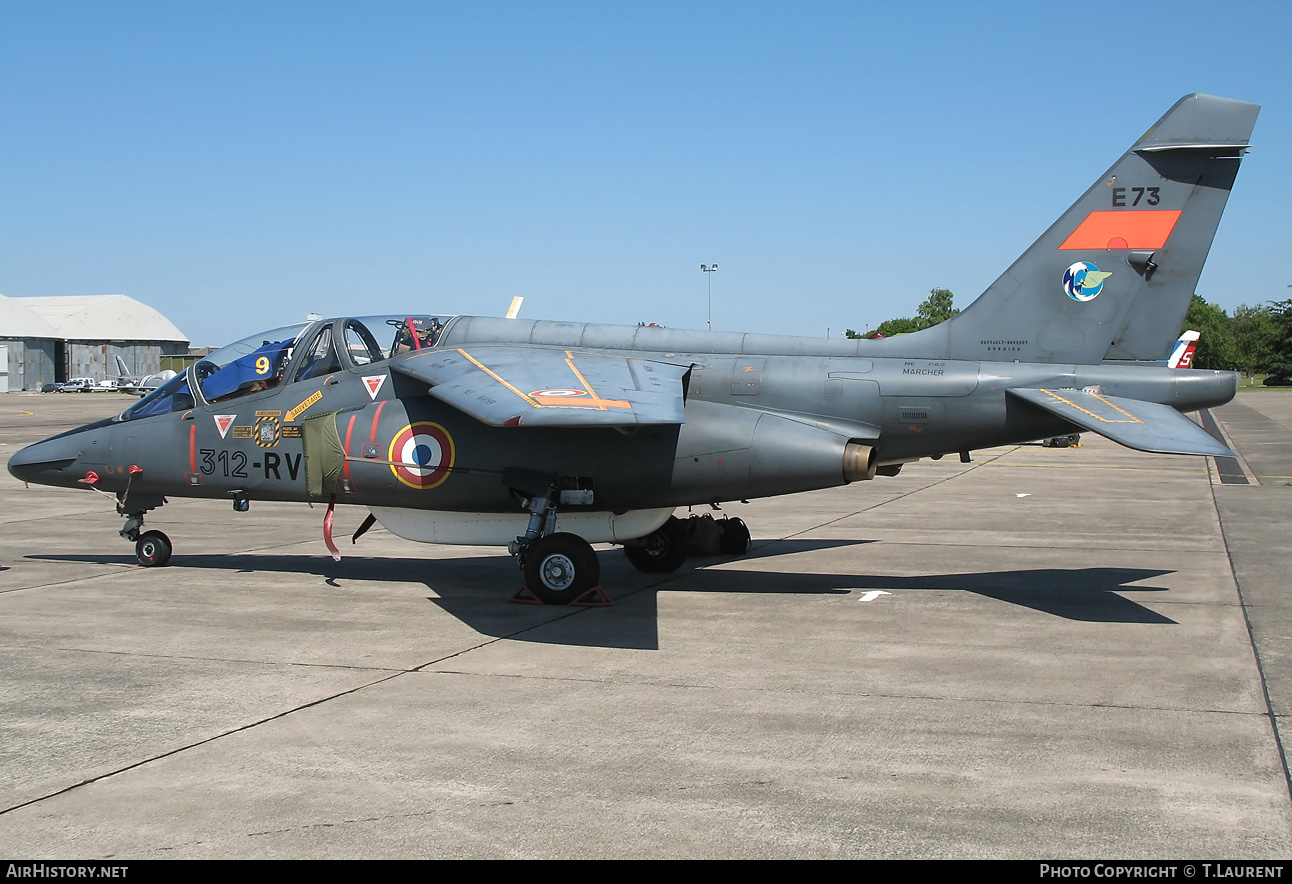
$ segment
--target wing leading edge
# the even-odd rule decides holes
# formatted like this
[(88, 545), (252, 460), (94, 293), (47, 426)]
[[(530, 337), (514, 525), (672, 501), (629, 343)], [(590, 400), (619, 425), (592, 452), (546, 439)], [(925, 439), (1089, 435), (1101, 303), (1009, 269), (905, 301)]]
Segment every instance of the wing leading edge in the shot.
[(1156, 453), (1214, 456), (1234, 456), (1233, 452), (1191, 420), (1168, 405), (1110, 396), (1082, 390), (1037, 388), (1033, 389), (1009, 389), (1009, 393), (1061, 417), (1086, 430), (1097, 433), (1130, 448)]
[(550, 348), (485, 345), (463, 348), (422, 350), (398, 357), (390, 363), (393, 370), (427, 384), (431, 395), (490, 426), (563, 427), (626, 427), (650, 424), (681, 424), (685, 422), (683, 381), (691, 366), (596, 353)]

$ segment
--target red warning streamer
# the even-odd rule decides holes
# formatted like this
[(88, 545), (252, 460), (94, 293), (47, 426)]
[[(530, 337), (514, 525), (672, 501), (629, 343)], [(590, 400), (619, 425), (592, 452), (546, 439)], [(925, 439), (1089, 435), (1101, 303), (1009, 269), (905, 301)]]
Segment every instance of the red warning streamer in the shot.
[(331, 554), (333, 560), (337, 562), (341, 561), (341, 555), (337, 547), (332, 538), (332, 533), (336, 495), (332, 495), (323, 522), (323, 531), (325, 543)]

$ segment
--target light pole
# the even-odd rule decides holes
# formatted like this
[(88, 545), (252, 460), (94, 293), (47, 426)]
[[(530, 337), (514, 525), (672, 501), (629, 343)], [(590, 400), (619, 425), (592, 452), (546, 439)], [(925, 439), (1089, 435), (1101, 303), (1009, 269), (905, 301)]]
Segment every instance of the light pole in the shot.
[(712, 301), (711, 278), (710, 273), (718, 271), (718, 266), (716, 263), (709, 266), (700, 264), (700, 269), (706, 273), (706, 277), (708, 281), (708, 330), (712, 330)]

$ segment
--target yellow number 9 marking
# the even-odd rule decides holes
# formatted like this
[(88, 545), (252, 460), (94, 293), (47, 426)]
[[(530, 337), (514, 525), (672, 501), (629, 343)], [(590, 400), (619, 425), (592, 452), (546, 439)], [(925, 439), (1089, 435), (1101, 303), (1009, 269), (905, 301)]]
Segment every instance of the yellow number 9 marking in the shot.
[(265, 356), (261, 356), (256, 361), (256, 373), (259, 375), (264, 375), (268, 373), (270, 368), (270, 360)]

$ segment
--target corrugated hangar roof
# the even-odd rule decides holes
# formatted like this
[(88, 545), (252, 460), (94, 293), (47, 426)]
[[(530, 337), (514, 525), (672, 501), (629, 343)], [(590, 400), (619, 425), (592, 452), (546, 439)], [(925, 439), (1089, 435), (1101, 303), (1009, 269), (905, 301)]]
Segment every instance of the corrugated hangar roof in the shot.
[(173, 341), (186, 343), (190, 340), (158, 311), (124, 294), (11, 298), (7, 300), (35, 313), (53, 327), (55, 337), (73, 340)]
[(45, 319), (30, 308), (13, 299), (0, 295), (0, 338), (9, 339), (35, 338), (40, 339), (57, 339), (61, 337), (57, 330)]

